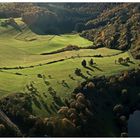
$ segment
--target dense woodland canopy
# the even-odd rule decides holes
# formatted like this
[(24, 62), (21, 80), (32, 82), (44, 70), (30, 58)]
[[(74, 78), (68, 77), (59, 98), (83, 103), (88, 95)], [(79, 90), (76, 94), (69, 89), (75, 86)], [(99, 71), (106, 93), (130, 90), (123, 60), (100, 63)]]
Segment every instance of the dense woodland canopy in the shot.
[(86, 31), (83, 31), (81, 35), (82, 36), (87, 38), (93, 41), (96, 45), (96, 46), (113, 48), (123, 50), (132, 49), (132, 54), (133, 54), (135, 58), (140, 58), (140, 53), (139, 49), (140, 45), (140, 20), (140, 4), (134, 4), (128, 3), (130, 4), (122, 4), (118, 5), (112, 9), (106, 10), (102, 13), (100, 15), (98, 18), (91, 20), (90, 20), (85, 24), (86, 28)]

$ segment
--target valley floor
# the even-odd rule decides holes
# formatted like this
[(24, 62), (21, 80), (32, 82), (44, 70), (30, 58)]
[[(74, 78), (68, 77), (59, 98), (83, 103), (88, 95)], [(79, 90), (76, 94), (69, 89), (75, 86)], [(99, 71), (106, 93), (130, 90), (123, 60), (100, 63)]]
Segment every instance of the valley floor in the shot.
[[(24, 92), (28, 89), (25, 88), (31, 83), (34, 83), (34, 87), (35, 86), (45, 102), (49, 105), (51, 105), (53, 101), (51, 95), (49, 95), (48, 90), (51, 87), (60, 96), (62, 100), (69, 98), (71, 93), (77, 85), (88, 78), (95, 76), (108, 75), (112, 75), (125, 70), (132, 69), (138, 67), (139, 62), (133, 59), (129, 52), (122, 52), (122, 51), (105, 48), (93, 49), (84, 49), (68, 51), (63, 52), (54, 54), (46, 55), (40, 55), (41, 53), (52, 52), (64, 48), (69, 45), (76, 45), (82, 48), (89, 46), (94, 43), (81, 37), (77, 34), (71, 34), (55, 36), (47, 35), (37, 35), (32, 32), (26, 27), (20, 19), (15, 19), (16, 22), (23, 28), (22, 32), (15, 31), (12, 27), (1, 27), (0, 30), (4, 32), (0, 34), (0, 99), (8, 95), (20, 92)], [(41, 116), (50, 115), (43, 107), (39, 108), (33, 105), (34, 113)], [(115, 63), (120, 57), (125, 58), (130, 57), (131, 62), (124, 65), (119, 63)], [(81, 69), (83, 76), (77, 76), (75, 73), (76, 68)], [(85, 59), (87, 63), (87, 67), (86, 68), (81, 65), (82, 59)], [(89, 66), (89, 62), (92, 57), (94, 62), (93, 67)], [(44, 93), (47, 94), (47, 98), (44, 97)], [(102, 57), (96, 57), (100, 55)]]

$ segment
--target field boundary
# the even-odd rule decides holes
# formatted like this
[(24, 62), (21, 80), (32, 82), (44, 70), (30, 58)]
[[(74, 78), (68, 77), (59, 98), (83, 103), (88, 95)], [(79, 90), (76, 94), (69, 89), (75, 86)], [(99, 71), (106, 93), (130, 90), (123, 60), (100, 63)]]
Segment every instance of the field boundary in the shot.
[(60, 62), (65, 61), (71, 59), (79, 58), (92, 57), (102, 58), (105, 57), (110, 57), (115, 56), (126, 52), (120, 52), (115, 54), (109, 55), (103, 55), (105, 56), (99, 55), (93, 55), (79, 56), (72, 56), (68, 58), (65, 58), (52, 61), (45, 63), (33, 65), (28, 66), (24, 66), (10, 67), (2, 67), (1, 66), (0, 71), (7, 70), (21, 69), (32, 68), (42, 66), (51, 64)]

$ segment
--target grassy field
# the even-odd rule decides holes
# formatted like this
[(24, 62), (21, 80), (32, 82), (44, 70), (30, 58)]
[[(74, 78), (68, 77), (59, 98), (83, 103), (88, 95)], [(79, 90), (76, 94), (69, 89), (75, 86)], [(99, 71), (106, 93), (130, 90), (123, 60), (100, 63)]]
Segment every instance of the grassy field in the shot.
[[(80, 37), (78, 34), (70, 35), (62, 35), (58, 36), (52, 35), (38, 35), (31, 32), (32, 31), (28, 29), (28, 27), (23, 28), (22, 32), (21, 32), (14, 30), (14, 28), (10, 26), (6, 27), (0, 27), (0, 52), (0, 66), (14, 66), (22, 64), (22, 65), (30, 63), (30, 64), (35, 62), (40, 63), (38, 62), (49, 58), (39, 55), (40, 54), (46, 52), (50, 52), (58, 50), (65, 47), (70, 44), (77, 45), (80, 47), (85, 47), (93, 44), (92, 43), (92, 42)], [(23, 24), (21, 20), (22, 19), (17, 19), (15, 20), (22, 28)]]
[[(0, 70), (0, 98), (4, 97), (10, 94), (26, 90), (26, 85), (33, 81), (35, 86), (38, 90), (43, 100), (49, 105), (51, 105), (53, 101), (51, 96), (48, 92), (48, 88), (51, 87), (55, 90), (62, 100), (69, 97), (74, 88), (80, 83), (86, 79), (75, 75), (75, 69), (80, 67), (83, 75), (89, 78), (92, 76), (106, 75), (110, 75), (115, 74), (121, 71), (134, 68), (138, 66), (139, 62), (133, 59), (129, 53), (130, 52), (123, 52), (116, 50), (104, 48), (97, 49), (93, 50), (87, 49), (83, 49), (76, 51), (69, 51), (51, 55), (40, 55), (40, 53), (47, 52), (51, 52), (65, 47), (70, 44), (77, 45), (81, 47), (85, 47), (93, 44), (92, 42), (80, 37), (78, 34), (68, 35), (52, 36), (54, 35), (37, 35), (31, 32), (23, 23), (20, 19), (15, 19), (16, 21), (23, 30), (22, 32), (16, 31), (11, 27), (0, 27), (0, 31), (2, 31), (0, 34), (0, 68), (5, 67), (9, 68), (21, 66), (34, 66), (31, 68), (18, 69)], [(43, 106), (40, 108), (36, 107), (33, 103), (34, 113), (41, 116), (50, 115)], [(128, 63), (128, 65), (120, 65), (119, 63), (115, 64), (115, 60), (119, 60), (117, 59), (121, 57), (125, 58), (129, 56), (133, 63)], [(90, 67), (88, 64), (88, 68), (84, 68), (81, 63), (84, 58), (88, 63), (92, 57), (95, 63), (94, 67)], [(49, 85), (45, 85), (43, 78), (38, 78), (37, 74), (42, 74), (46, 76), (45, 80), (49, 82)], [(64, 61), (54, 63), (50, 64), (46, 64), (46, 63), (59, 60), (64, 58)], [(94, 55), (98, 55), (100, 54), (104, 57), (94, 57)], [(47, 95), (47, 98), (43, 95), (44, 91)], [(64, 87), (63, 81), (68, 84)], [(69, 77), (73, 77), (73, 79)]]

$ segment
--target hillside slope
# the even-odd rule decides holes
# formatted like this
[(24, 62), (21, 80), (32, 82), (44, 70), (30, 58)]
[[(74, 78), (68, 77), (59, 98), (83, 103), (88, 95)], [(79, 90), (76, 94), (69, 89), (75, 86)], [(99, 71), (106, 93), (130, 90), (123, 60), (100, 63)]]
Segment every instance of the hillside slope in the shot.
[(109, 4), (105, 3), (98, 4), (92, 3), (94, 4), (82, 3), (75, 3), (77, 4), (69, 3), (60, 3), (62, 4), (54, 3), (21, 3), (23, 4), (15, 3), (3, 3), (1, 4), (0, 5), (0, 18), (5, 18), (14, 17), (12, 18), (18, 17), (22, 17), (23, 21), (27, 24), (32, 31), (38, 34), (55, 34), (70, 33), (75, 30), (80, 31), (84, 29), (84, 24), (89, 20), (94, 19), (101, 13), (106, 9), (114, 8), (117, 5), (112, 3)]
[(102, 13), (96, 19), (90, 20), (85, 24), (86, 28), (86, 30), (81, 33), (81, 37), (82, 36), (94, 42), (96, 46), (101, 47), (105, 46), (106, 47), (123, 50), (131, 49), (132, 53), (135, 58), (140, 58), (140, 12), (140, 4), (124, 3), (126, 4), (120, 4), (111, 9), (108, 9), (106, 10)]

